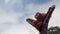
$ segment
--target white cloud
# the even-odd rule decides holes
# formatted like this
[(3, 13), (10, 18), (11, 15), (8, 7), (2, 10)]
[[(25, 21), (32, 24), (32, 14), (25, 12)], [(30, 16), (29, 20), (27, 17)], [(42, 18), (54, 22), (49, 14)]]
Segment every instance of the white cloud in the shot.
[(7, 3), (11, 0), (5, 0), (5, 3)]
[(19, 17), (23, 16), (23, 13), (17, 13), (13, 11), (7, 12), (3, 10), (1, 10), (0, 13), (0, 23), (3, 23), (8, 21), (13, 23), (18, 22), (17, 19)]
[(7, 30), (13, 25), (15, 25), (19, 23), (18, 19), (16, 18), (23, 16), (23, 13), (17, 13), (13, 11), (9, 12), (6, 11), (2, 9), (0, 9), (0, 32), (6, 31)]
[(38, 31), (30, 25), (26, 24), (22, 24), (24, 25), (13, 25), (10, 29), (3, 32), (2, 34), (38, 34)]

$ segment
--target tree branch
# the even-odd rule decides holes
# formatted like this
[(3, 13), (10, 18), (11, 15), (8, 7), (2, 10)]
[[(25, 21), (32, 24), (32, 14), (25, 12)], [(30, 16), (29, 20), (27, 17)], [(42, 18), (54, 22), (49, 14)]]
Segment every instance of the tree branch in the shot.
[(40, 34), (48, 34), (47, 29), (48, 31), (48, 23), (53, 12), (55, 8), (55, 5), (51, 6), (53, 7), (50, 7), (47, 13), (47, 15), (43, 23), (42, 28), (44, 30), (40, 31)]

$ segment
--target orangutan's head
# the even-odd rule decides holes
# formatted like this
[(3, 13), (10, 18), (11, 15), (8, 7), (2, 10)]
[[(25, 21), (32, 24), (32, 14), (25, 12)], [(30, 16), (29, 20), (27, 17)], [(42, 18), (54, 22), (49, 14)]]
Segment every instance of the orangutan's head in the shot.
[(38, 13), (40, 12), (36, 13), (35, 18), (38, 20), (44, 20), (46, 16), (46, 14), (44, 13)]

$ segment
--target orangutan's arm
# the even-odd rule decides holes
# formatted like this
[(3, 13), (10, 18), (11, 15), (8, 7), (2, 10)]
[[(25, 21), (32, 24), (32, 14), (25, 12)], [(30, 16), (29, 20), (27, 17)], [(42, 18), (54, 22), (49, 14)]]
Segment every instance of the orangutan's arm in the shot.
[(36, 20), (29, 18), (25, 20), (30, 24), (35, 27), (35, 24)]

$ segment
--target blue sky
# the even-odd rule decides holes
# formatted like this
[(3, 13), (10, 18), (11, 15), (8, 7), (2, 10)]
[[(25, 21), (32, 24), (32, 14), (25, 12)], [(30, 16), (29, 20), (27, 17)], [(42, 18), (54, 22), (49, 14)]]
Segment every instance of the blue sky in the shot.
[[(49, 0), (43, 0), (45, 1), (41, 0), (11, 0), (6, 4), (4, 1), (6, 0), (1, 0), (1, 6), (2, 10), (5, 10), (7, 14), (8, 13), (11, 13), (9, 12), (14, 13), (14, 12), (17, 13), (21, 13), (25, 14), (19, 17), (16, 18), (19, 19), (20, 17), (24, 20), (25, 17), (30, 15), (33, 14), (34, 14), (35, 10), (34, 9), (30, 10), (32, 9), (28, 9), (30, 8), (26, 6), (28, 6), (28, 3), (31, 4), (33, 3), (33, 5), (40, 4), (38, 5), (43, 4), (50, 2)], [(21, 21), (23, 22), (22, 19)], [(34, 7), (33, 6), (33, 8), (34, 8)], [(31, 12), (32, 11), (34, 12)]]
[[(59, 20), (59, 17), (60, 17), (59, 15), (60, 13), (59, 12), (60, 10), (59, 10), (60, 8), (59, 8), (60, 5), (59, 5), (59, 0), (57, 1), (56, 0), (0, 0), (0, 31), (3, 31), (1, 32), (2, 34), (7, 34), (8, 31), (10, 32), (8, 34), (11, 33), (12, 34), (13, 32), (11, 33), (11, 31), (14, 31), (15, 32), (14, 30), (17, 30), (16, 32), (18, 32), (19, 30), (22, 30), (20, 31), (21, 32), (21, 31), (24, 32), (23, 34), (26, 33), (27, 34), (28, 31), (29, 31), (29, 33), (28, 34), (30, 33), (30, 34), (36, 34), (36, 33), (33, 33), (33, 32), (36, 32), (36, 30), (30, 25), (26, 22), (26, 18), (29, 18), (29, 17), (34, 19), (34, 16), (37, 12), (46, 12), (50, 6), (55, 4), (57, 7), (54, 13), (53, 13), (53, 15), (50, 21), (49, 26), (56, 26), (57, 25), (59, 26), (59, 23), (56, 23), (56, 22), (60, 22)], [(18, 31), (17, 29), (20, 28)], [(29, 29), (31, 29), (30, 31)], [(32, 31), (33, 29), (34, 31)], [(25, 30), (26, 32), (24, 32)], [(56, 12), (56, 11), (58, 11)], [(17, 28), (17, 27), (19, 27)], [(26, 27), (28, 27), (26, 28)], [(7, 31), (5, 32), (5, 31)], [(54, 23), (53, 23), (54, 22)], [(25, 28), (25, 29), (24, 28)], [(28, 30), (27, 29), (28, 29)], [(26, 30), (27, 30), (27, 31)], [(32, 32), (31, 31), (32, 31)], [(3, 32), (4, 32), (4, 33)], [(30, 32), (31, 32), (31, 33)], [(21, 33), (20, 34), (21, 34)]]
[(23, 3), (30, 4), (28, 3), (40, 4), (44, 4), (49, 2), (53, 0), (22, 0), (25, 2)]

